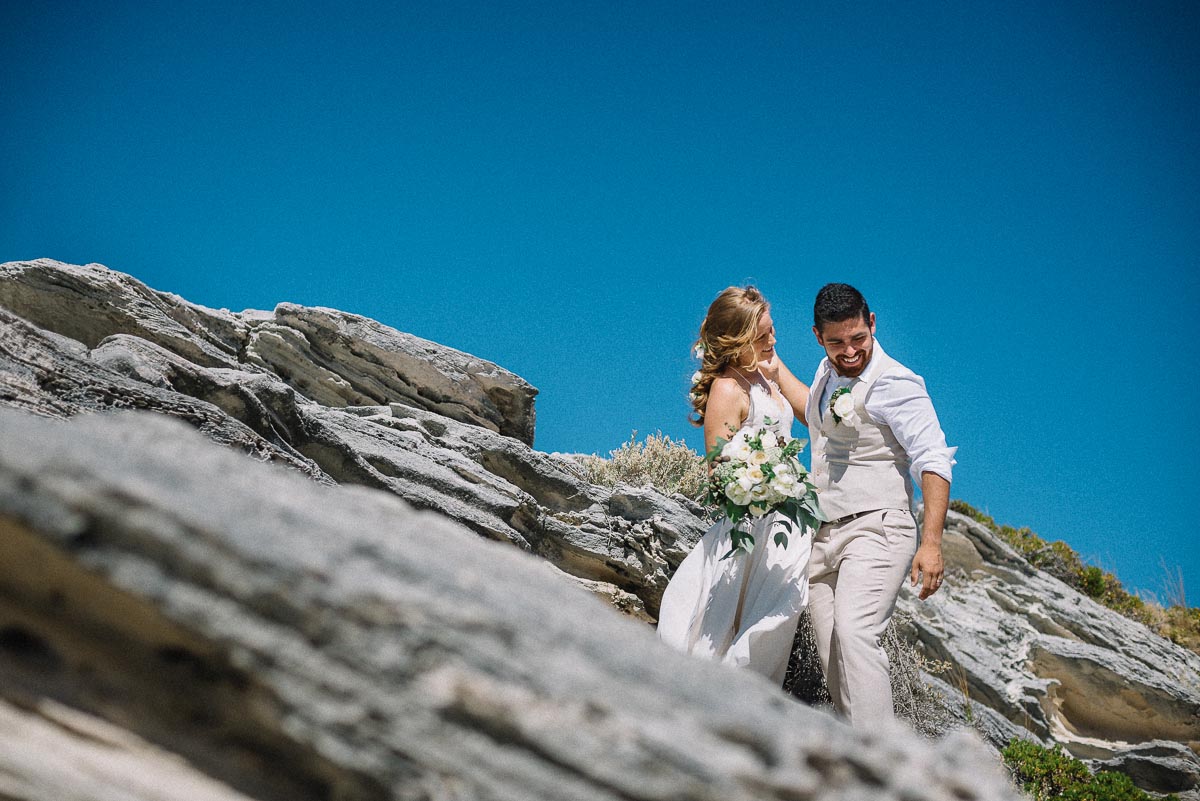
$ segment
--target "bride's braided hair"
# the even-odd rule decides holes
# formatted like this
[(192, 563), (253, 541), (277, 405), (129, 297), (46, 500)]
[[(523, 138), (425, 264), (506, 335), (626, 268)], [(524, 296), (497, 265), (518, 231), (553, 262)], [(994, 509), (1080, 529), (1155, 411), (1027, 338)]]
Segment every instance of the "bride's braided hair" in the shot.
[[(694, 425), (702, 426), (710, 389), (714, 380), (732, 364), (739, 366), (735, 361), (737, 355), (754, 342), (760, 317), (770, 306), (755, 286), (725, 288), (710, 305), (695, 346), (702, 360), (697, 379), (693, 384), (690, 397), (693, 413), (689, 418)], [(750, 366), (742, 369), (754, 369)]]

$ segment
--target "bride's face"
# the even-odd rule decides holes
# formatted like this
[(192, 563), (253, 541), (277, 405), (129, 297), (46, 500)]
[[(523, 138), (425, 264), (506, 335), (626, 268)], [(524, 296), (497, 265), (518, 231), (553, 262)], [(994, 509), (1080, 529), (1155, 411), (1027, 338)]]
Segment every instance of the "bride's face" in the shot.
[(774, 349), (776, 341), (774, 324), (769, 309), (763, 311), (759, 319), (754, 342), (739, 354), (738, 364), (757, 366), (758, 363), (768, 361), (774, 356)]

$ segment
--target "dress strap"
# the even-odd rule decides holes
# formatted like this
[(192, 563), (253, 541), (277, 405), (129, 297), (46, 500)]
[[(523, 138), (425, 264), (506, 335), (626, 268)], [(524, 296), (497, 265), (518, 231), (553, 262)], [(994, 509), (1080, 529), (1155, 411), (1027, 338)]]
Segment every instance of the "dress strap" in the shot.
[(736, 375), (746, 386), (748, 390), (758, 383), (752, 381), (738, 368), (736, 366), (730, 365)]

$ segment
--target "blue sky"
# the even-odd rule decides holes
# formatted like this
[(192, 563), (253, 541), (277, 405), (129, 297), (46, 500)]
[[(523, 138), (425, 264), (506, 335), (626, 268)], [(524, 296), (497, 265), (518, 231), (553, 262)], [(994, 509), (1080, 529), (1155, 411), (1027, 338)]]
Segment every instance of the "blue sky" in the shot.
[(691, 344), (707, 304), (723, 286), (753, 281), (772, 299), (781, 353), (798, 375), (811, 375), (821, 354), (810, 332), (812, 296), (827, 280), (856, 284), (878, 312), (880, 342), (926, 379), (951, 443), (960, 446), (953, 494), (1010, 523), (1068, 543), (1136, 588), (1161, 590), (1161, 561), (1182, 567), (1193, 605), (1200, 601), (1200, 550), (1193, 545), (1200, 450), (1195, 312), (1200, 294), (1200, 6), (1193, 2), (885, 3), (214, 3), (0, 3), (0, 261), (41, 257), (104, 264), (198, 303), (237, 310), (288, 301), (346, 309), (497, 362), (539, 386), (537, 448), (606, 453), (638, 430), (702, 441), (685, 420)]

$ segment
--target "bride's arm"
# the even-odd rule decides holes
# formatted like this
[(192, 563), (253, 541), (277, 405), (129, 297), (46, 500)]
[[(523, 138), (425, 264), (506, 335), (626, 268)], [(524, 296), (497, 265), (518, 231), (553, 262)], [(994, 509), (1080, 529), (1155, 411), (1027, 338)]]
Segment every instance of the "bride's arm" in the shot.
[(749, 413), (749, 395), (733, 378), (719, 377), (712, 382), (704, 415), (705, 452), (712, 448), (718, 438), (730, 439), (735, 432), (739, 429)]
[(764, 374), (776, 381), (780, 388), (781, 392), (791, 407), (796, 418), (803, 424), (807, 425), (806, 416), (806, 410), (809, 397), (809, 387), (798, 379), (794, 375), (781, 360), (776, 352), (768, 365), (762, 365)]

